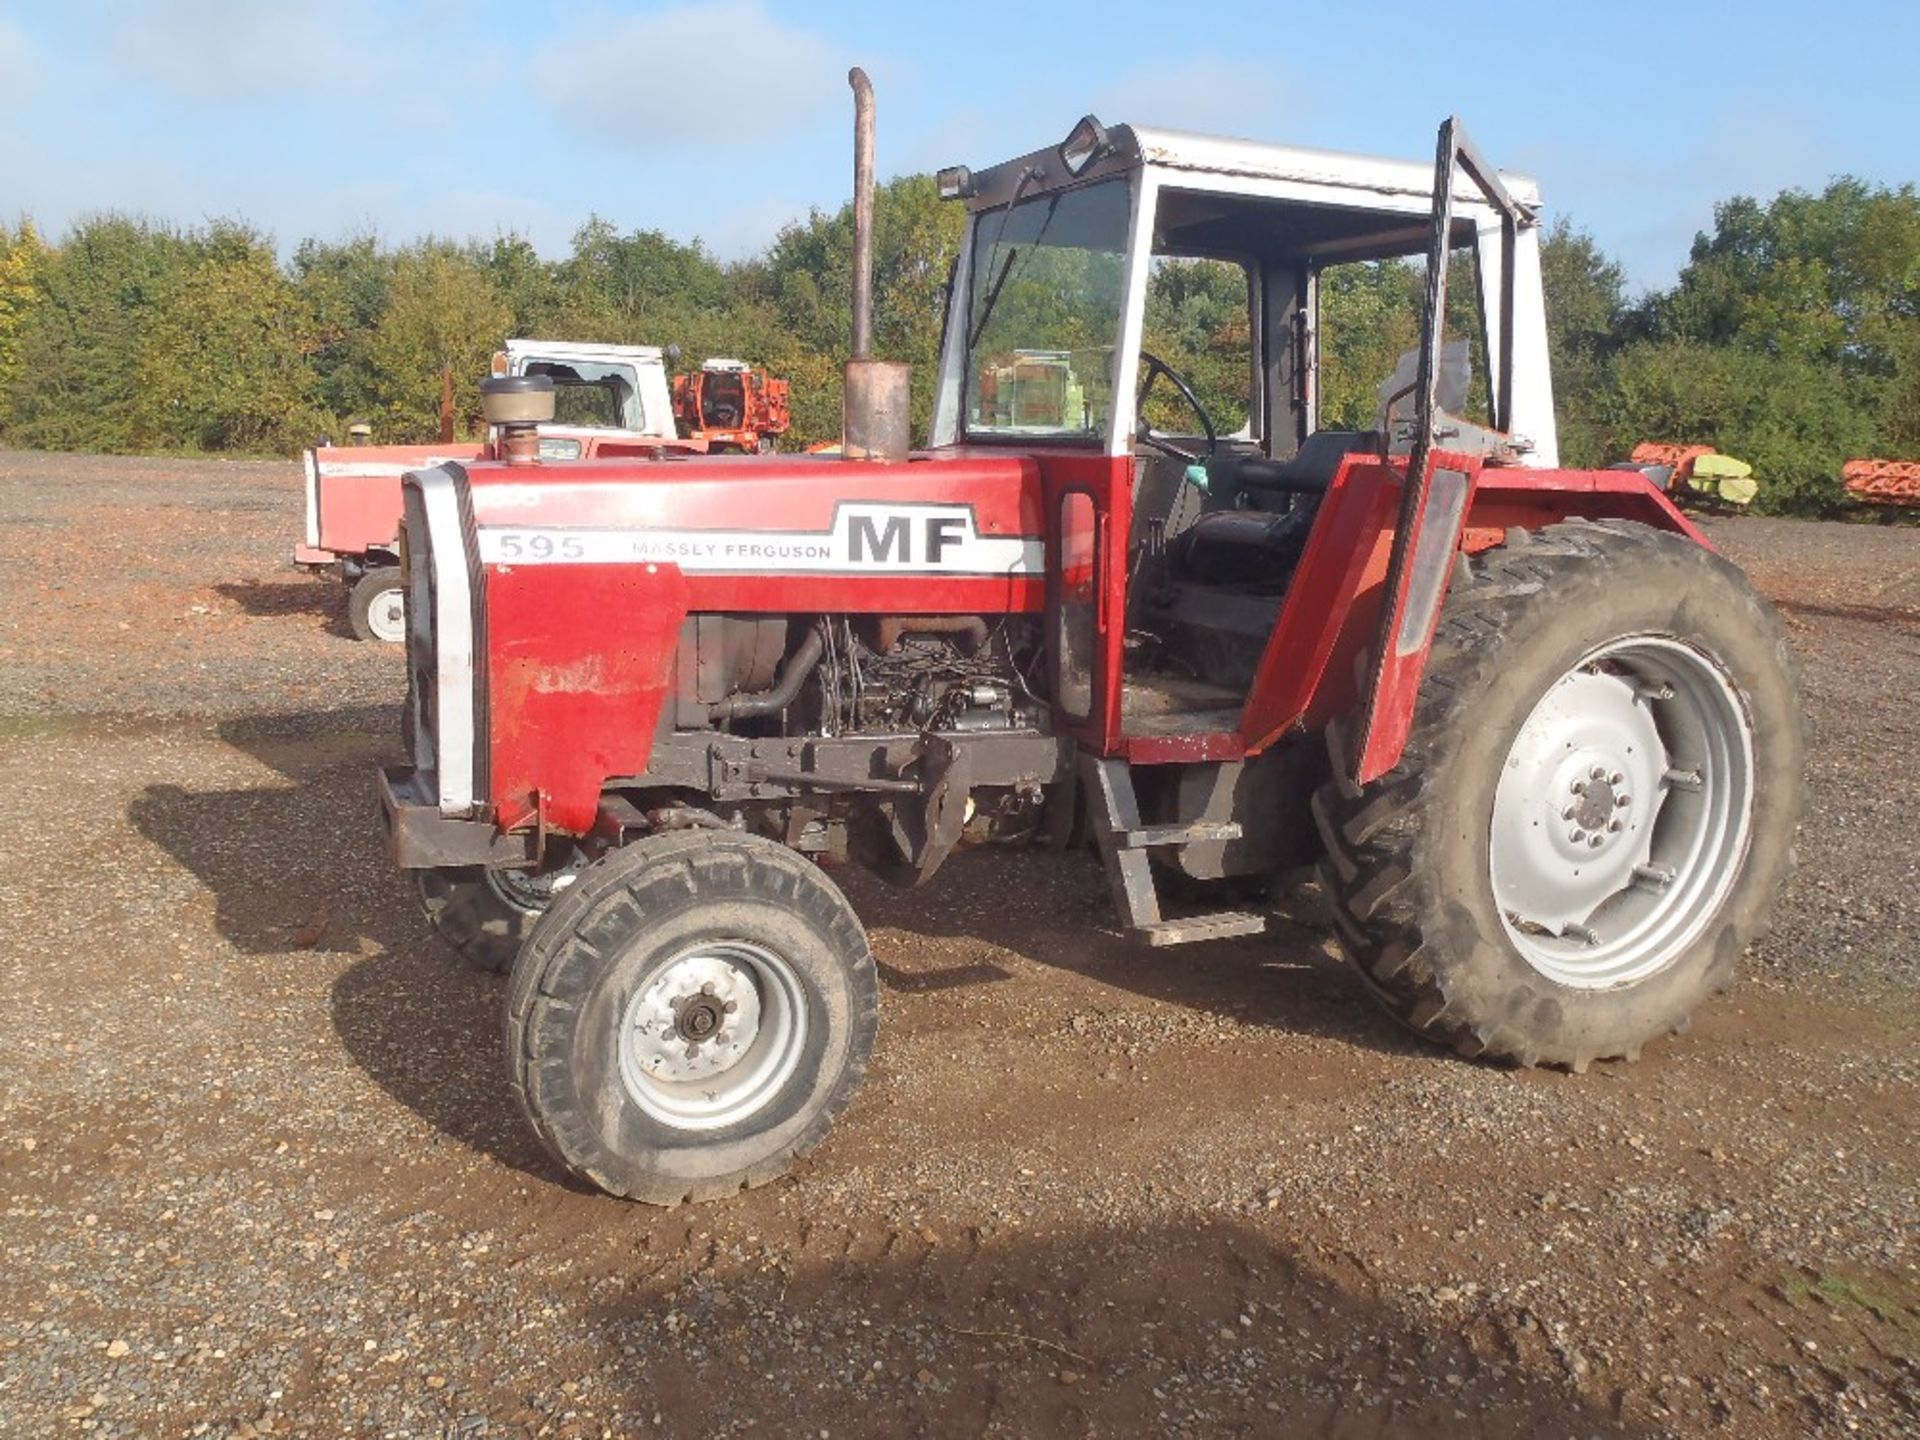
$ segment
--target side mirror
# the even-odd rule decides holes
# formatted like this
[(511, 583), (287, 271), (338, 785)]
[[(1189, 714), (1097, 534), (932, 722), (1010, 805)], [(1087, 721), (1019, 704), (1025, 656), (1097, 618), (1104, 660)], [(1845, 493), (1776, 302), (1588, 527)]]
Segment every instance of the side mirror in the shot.
[(552, 422), (555, 411), (554, 385), (550, 377), (542, 375), (492, 376), (480, 385), (483, 416), (490, 425), (523, 425)]

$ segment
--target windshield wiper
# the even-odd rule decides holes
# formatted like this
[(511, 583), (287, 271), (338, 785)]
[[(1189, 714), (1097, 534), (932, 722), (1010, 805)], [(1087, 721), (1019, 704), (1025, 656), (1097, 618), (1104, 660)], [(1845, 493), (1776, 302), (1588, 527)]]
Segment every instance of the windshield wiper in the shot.
[[(991, 270), (1013, 212), (1030, 184), (1039, 178), (1041, 173), (1038, 167), (1029, 166), (1022, 172), (1006, 207), (1003, 211), (992, 243), (987, 253), (987, 270)], [(1017, 248), (1002, 267), (999, 277), (990, 288), (977, 321), (970, 327), (967, 347), (970, 351), (983, 330), (1010, 270)]]
[(992, 282), (984, 299), (981, 314), (967, 337), (967, 346), (970, 351), (975, 347), (992, 313), (1001, 291), (1009, 276), (1019, 252), (1018, 246), (1009, 251), (996, 279)]

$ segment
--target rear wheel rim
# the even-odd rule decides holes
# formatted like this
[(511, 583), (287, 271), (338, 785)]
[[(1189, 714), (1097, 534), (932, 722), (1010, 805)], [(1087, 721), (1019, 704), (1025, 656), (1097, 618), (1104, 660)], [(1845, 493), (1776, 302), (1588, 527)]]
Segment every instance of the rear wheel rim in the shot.
[(805, 991), (794, 966), (770, 947), (742, 940), (723, 940), (688, 947), (648, 973), (623, 1011), (619, 1041), (621, 1076), (628, 1095), (649, 1118), (681, 1130), (713, 1131), (750, 1119), (771, 1103), (797, 1071), (809, 1030)]
[(1534, 970), (1561, 985), (1594, 991), (1638, 984), (1661, 972), (1699, 938), (1737, 884), (1749, 847), (1754, 797), (1754, 743), (1748, 710), (1733, 680), (1715, 657), (1674, 637), (1643, 633), (1615, 639), (1589, 652), (1545, 691), (1513, 739), (1496, 788), (1489, 838), (1489, 874), (1508, 940)]
[(404, 591), (397, 583), (393, 588), (382, 591), (375, 595), (367, 610), (367, 625), (375, 638), (384, 642), (397, 643), (405, 638)]

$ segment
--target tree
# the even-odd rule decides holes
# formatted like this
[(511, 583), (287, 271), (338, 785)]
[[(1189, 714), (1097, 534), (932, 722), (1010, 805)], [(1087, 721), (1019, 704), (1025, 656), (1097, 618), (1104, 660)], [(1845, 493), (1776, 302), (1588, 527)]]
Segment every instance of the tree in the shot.
[(573, 235), (571, 256), (558, 267), (558, 284), (564, 296), (564, 312), (575, 328), (597, 329), (599, 335), (574, 334), (568, 338), (598, 338), (635, 343), (666, 343), (655, 337), (665, 320), (699, 312), (718, 313), (731, 299), (728, 272), (696, 241), (686, 245), (656, 230), (637, 230), (622, 236), (611, 223), (595, 215)]
[[(1246, 270), (1236, 263), (1202, 259), (1163, 259), (1156, 261), (1147, 286), (1144, 348), (1167, 362), (1193, 386), (1208, 415), (1222, 434), (1232, 434), (1248, 423), (1253, 376), (1249, 281)], [(1188, 405), (1162, 380), (1149, 399), (1150, 420), (1154, 427), (1180, 433), (1192, 431), (1197, 423)]]
[(1715, 346), (1692, 340), (1641, 341), (1623, 350), (1611, 365), (1612, 384), (1601, 392), (1596, 414), (1602, 441), (1613, 453), (1625, 454), (1636, 441), (1651, 438), (1678, 443), (1704, 443), (1750, 462), (1763, 484), (1755, 508), (1769, 513), (1823, 513), (1838, 509), (1845, 499), (1837, 477), (1846, 458), (1873, 453), (1875, 418), (1843, 373), (1803, 356), (1780, 356), (1730, 345)]
[(375, 406), (375, 374), (370, 347), (387, 304), (395, 257), (368, 232), (332, 244), (306, 239), (296, 248), (290, 270), (295, 293), (312, 320), (309, 361), (314, 373), (314, 401), (322, 427), (336, 430), (352, 419), (370, 416)]
[(395, 443), (433, 436), (438, 426), (442, 367), (452, 367), (456, 409), (464, 415), (479, 414), (479, 384), (513, 319), (509, 304), (499, 295), (485, 269), (468, 252), (444, 242), (425, 241), (399, 254), (394, 261), (385, 309), (366, 349), (372, 372), (373, 419), (378, 435)]
[(1546, 233), (1541, 244), (1542, 281), (1562, 462), (1571, 466), (1598, 467), (1623, 456), (1608, 452), (1596, 408), (1609, 383), (1608, 365), (1621, 340), (1626, 287), (1622, 267), (1604, 254), (1590, 235), (1561, 216)]
[(562, 289), (557, 267), (541, 259), (531, 242), (518, 234), (496, 237), (485, 259), (485, 268), (495, 289), (508, 304), (512, 317), (509, 329), (512, 336), (534, 338), (544, 335), (551, 327), (560, 309)]
[(22, 338), (32, 312), (42, 299), (45, 276), (54, 259), (52, 253), (40, 239), (31, 220), (22, 220), (18, 230), (11, 233), (0, 225), (0, 431), (5, 429), (10, 413), (10, 398), (20, 370)]
[(135, 447), (133, 424), (143, 332), (155, 298), (169, 286), (177, 269), (191, 261), (190, 249), (178, 234), (140, 219), (111, 214), (85, 219), (67, 236), (44, 275), (40, 302), (31, 308), (20, 337), (9, 434), (16, 444), (56, 449), (125, 450)]
[(293, 449), (310, 437), (316, 376), (307, 359), (314, 319), (278, 265), (270, 240), (240, 224), (220, 223), (188, 242), (196, 253), (191, 263), (176, 268), (156, 295), (141, 330), (137, 394), (132, 419), (133, 439), (142, 447), (256, 451)]
[[(948, 283), (966, 219), (963, 207), (941, 200), (930, 175), (898, 177), (876, 188), (874, 215), (874, 358), (908, 362), (915, 367), (913, 406), (915, 434), (925, 435), (931, 418), (932, 392)], [(782, 325), (813, 355), (823, 388), (805, 391), (794, 384), (794, 431), (813, 438), (829, 438), (839, 431), (840, 363), (851, 353), (852, 203), (831, 214), (819, 210), (780, 231), (761, 268), (749, 270), (746, 277), (769, 294)]]
[(1400, 355), (1420, 343), (1421, 270), (1404, 261), (1381, 261), (1328, 266), (1321, 274), (1319, 285), (1319, 416), (1322, 429), (1369, 430), (1377, 424), (1380, 385), (1393, 373)]
[(1698, 236), (1676, 289), (1654, 306), (1661, 333), (1835, 365), (1850, 375), (1866, 378), (1890, 375), (1903, 323), (1920, 313), (1920, 194), (1911, 183), (1895, 189), (1841, 176), (1819, 194), (1788, 189), (1766, 205), (1742, 196), (1716, 206), (1714, 232)]

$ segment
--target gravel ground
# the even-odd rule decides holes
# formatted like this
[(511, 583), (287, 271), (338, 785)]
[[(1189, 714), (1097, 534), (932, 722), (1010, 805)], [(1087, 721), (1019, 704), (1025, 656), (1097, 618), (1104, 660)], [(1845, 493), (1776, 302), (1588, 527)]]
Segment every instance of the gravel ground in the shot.
[(1920, 753), (1920, 555), (1913, 530), (1722, 520), (1713, 535), (1782, 604), (1801, 652), (1816, 738), (1801, 873), (1740, 988), (1636, 1066), (1512, 1074), (1424, 1051), (1375, 1014), (1333, 958), (1311, 889), (1289, 898), (1267, 937), (1151, 955), (1114, 940), (1101, 879), (1083, 857), (968, 853), (924, 895), (847, 880), (883, 967), (882, 1036), (870, 1082), (826, 1145), (790, 1179), (726, 1203), (662, 1212), (606, 1199), (564, 1181), (517, 1118), (498, 1055), (504, 982), (463, 972), (435, 942), (379, 846), (368, 772), (394, 751), (401, 657), (345, 638), (342, 587), (286, 568), (299, 517), (292, 466), (0, 454), (0, 761), (9, 780), (0, 976), (14, 1000), (0, 1020), (0, 1434), (129, 1436), (1136, 1436), (1908, 1436), (1920, 1428), (1920, 1205), (1912, 1115), (1920, 1074), (1913, 754)]

